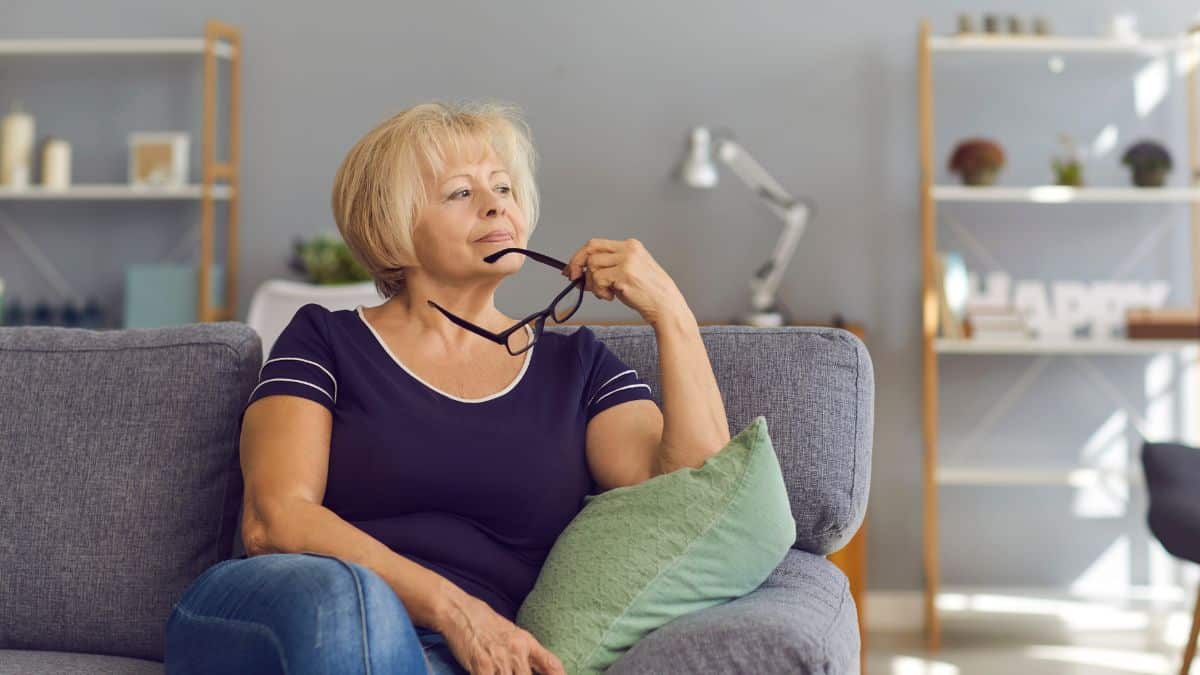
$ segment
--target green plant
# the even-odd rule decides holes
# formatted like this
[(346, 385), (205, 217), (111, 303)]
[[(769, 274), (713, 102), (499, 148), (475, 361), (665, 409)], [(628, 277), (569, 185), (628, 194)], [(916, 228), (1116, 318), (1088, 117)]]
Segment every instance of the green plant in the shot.
[(1064, 133), (1058, 136), (1066, 151), (1065, 155), (1060, 157), (1053, 157), (1051, 163), (1055, 176), (1056, 185), (1078, 187), (1083, 186), (1082, 165), (1078, 153), (1070, 136)]
[(343, 239), (326, 234), (317, 235), (306, 241), (299, 237), (294, 240), (290, 268), (305, 277), (308, 282), (321, 285), (352, 283), (366, 281), (372, 279), (369, 273), (355, 258)]
[(1005, 154), (1000, 145), (990, 140), (982, 138), (970, 138), (961, 142), (955, 147), (948, 164), (948, 169), (952, 172), (960, 174), (967, 185), (989, 185), (994, 179), (996, 173), (1005, 165)]

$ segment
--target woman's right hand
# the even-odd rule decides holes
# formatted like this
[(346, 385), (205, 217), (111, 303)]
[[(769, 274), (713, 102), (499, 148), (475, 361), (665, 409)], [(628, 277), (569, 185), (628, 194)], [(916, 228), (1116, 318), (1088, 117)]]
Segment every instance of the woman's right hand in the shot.
[(464, 592), (457, 593), (451, 609), (440, 630), (456, 659), (473, 675), (565, 675), (565, 671), (558, 657), (541, 645), (533, 635), (497, 613), (484, 601)]

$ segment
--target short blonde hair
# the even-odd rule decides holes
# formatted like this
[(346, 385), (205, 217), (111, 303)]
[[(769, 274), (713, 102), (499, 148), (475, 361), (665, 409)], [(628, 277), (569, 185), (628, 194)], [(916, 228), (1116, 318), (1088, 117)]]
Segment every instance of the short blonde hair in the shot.
[[(355, 257), (370, 273), (381, 296), (389, 298), (405, 290), (405, 268), (416, 264), (412, 232), (419, 209), (430, 201), (423, 175), (440, 176), (451, 157), (480, 160), (490, 147), (509, 172), (512, 196), (526, 217), (530, 233), (537, 227), (539, 198), (534, 175), (537, 160), (529, 129), (517, 107), (507, 103), (488, 101), (456, 103), (430, 102), (405, 109), (374, 127), (351, 148), (335, 175), (332, 193), (332, 210), (337, 227)], [(475, 158), (466, 156), (470, 148), (479, 152)]]

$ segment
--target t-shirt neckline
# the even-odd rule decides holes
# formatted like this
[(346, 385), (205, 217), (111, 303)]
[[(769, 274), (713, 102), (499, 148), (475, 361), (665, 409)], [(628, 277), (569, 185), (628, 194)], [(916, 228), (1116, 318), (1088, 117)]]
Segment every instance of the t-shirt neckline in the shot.
[[(369, 323), (362, 311), (363, 307), (361, 304), (356, 306), (354, 311), (362, 323), (369, 331), (377, 343), (392, 361), (415, 380), (432, 391), (452, 400), (464, 403), (483, 403), (503, 396), (515, 388), (522, 380), (531, 363), (536, 347), (536, 343), (527, 350), (525, 360), (519, 373), (508, 385), (498, 392), (479, 398), (465, 398), (453, 395), (434, 386), (423, 379), (396, 357), (373, 326)], [(532, 340), (533, 335), (532, 330), (527, 323), (524, 327)]]

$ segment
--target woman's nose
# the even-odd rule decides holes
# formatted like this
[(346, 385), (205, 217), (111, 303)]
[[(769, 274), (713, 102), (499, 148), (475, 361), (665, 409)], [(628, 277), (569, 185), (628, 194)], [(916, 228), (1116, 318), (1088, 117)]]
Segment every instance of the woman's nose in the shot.
[(505, 208), (502, 199), (493, 195), (484, 206), (486, 216), (491, 217), (504, 212)]

